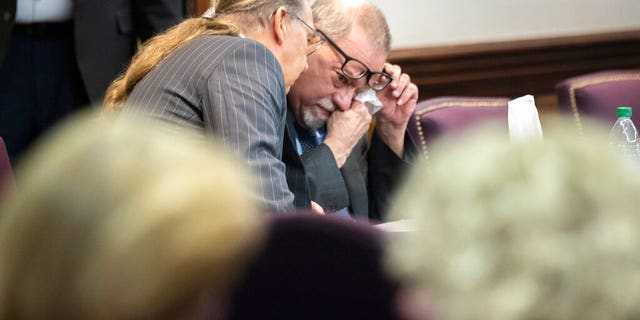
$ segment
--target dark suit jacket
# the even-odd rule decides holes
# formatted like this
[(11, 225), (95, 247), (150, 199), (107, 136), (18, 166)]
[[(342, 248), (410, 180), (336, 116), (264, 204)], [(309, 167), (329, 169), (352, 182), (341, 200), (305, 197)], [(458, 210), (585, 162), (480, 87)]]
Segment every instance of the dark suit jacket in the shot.
[[(315, 201), (326, 211), (333, 211), (348, 207), (352, 215), (377, 220), (381, 220), (385, 217), (387, 204), (390, 195), (409, 163), (399, 157), (391, 150), (374, 134), (369, 148), (367, 144), (367, 135), (363, 136), (347, 159), (342, 168), (338, 168), (332, 152), (325, 144), (321, 144), (299, 157), (295, 146), (294, 117), (290, 111), (287, 117), (283, 155), (283, 160), (287, 167), (287, 181), (290, 189), (295, 195), (294, 203), (296, 207), (310, 207), (310, 201)], [(416, 149), (410, 139), (406, 139), (406, 154), (412, 154)], [(404, 159), (409, 159), (413, 157), (408, 155)]]
[(11, 27), (13, 22), (16, 9), (16, 2), (9, 0), (7, 1), (0, 1), (0, 67), (3, 61), (4, 55), (7, 45), (9, 38)]
[[(148, 39), (154, 34), (162, 31), (180, 22), (185, 15), (185, 7), (184, 0), (75, 0), (73, 21), (77, 61), (88, 96), (92, 102), (100, 102), (109, 84), (128, 64), (137, 47), (139, 41)], [(2, 20), (0, 27), (0, 57), (4, 57), (4, 49), (8, 41), (11, 27), (15, 18), (16, 0), (3, 0), (0, 6), (0, 12)]]

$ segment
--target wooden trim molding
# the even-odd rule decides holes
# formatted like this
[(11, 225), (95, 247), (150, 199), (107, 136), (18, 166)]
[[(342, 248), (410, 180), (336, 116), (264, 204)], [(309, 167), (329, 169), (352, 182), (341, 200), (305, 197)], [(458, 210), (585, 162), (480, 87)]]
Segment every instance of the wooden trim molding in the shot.
[(187, 0), (188, 5), (189, 9), (189, 16), (193, 17), (202, 15), (209, 7), (212, 1), (208, 0)]
[(587, 73), (610, 69), (640, 69), (640, 30), (627, 31), (573, 36), (499, 42), (427, 47), (422, 48), (393, 50), (390, 55), (390, 61), (401, 66), (419, 87), (421, 100), (439, 96), (480, 96), (509, 97), (513, 98), (527, 94), (535, 94), (538, 106), (543, 112), (557, 109), (555, 98), (555, 84), (567, 78)]

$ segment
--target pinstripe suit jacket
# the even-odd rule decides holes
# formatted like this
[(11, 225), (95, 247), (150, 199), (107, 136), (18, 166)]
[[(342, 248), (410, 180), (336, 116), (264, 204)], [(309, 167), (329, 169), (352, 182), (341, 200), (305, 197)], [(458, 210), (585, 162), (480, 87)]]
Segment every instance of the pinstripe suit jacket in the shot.
[(227, 36), (200, 36), (192, 40), (167, 57), (137, 84), (127, 101), (125, 111), (144, 114), (183, 126), (193, 127), (222, 140), (226, 149), (236, 156), (239, 162), (246, 162), (257, 176), (263, 201), (267, 209), (278, 212), (291, 210), (293, 206), (293, 195), (287, 188), (284, 164), (281, 160), (286, 111), (286, 103), (284, 79), (280, 65), (273, 54), (262, 44), (249, 39)]
[[(393, 189), (401, 178), (409, 163), (398, 156), (374, 134), (369, 148), (367, 144), (367, 135), (363, 136), (354, 148), (342, 168), (338, 168), (332, 152), (325, 144), (321, 144), (299, 156), (296, 148), (294, 128), (294, 117), (290, 111), (287, 116), (283, 156), (283, 160), (287, 167), (287, 180), (290, 189), (295, 195), (295, 207), (310, 207), (310, 200), (318, 203), (326, 211), (335, 211), (347, 207), (353, 216), (368, 218), (374, 220), (381, 220), (385, 218), (388, 199)], [(412, 159), (417, 150), (408, 136), (405, 140), (405, 159)]]

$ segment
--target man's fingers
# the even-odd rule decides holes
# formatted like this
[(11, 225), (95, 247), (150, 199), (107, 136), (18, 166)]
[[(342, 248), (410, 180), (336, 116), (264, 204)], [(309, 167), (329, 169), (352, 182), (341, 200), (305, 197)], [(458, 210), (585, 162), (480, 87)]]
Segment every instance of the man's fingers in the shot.
[(325, 215), (325, 211), (324, 210), (319, 204), (313, 201), (311, 201), (311, 209), (313, 213), (320, 215)]

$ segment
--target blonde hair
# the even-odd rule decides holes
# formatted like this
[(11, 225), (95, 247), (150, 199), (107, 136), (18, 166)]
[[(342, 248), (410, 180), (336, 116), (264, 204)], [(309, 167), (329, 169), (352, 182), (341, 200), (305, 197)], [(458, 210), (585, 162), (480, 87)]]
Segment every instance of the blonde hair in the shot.
[(348, 2), (352, 0), (316, 0), (312, 5), (312, 10), (315, 23), (317, 28), (321, 30), (334, 40), (338, 40), (347, 36), (354, 24), (361, 26), (376, 49), (377, 48), (382, 49), (389, 53), (391, 45), (391, 34), (388, 24), (384, 15), (379, 8), (367, 1), (361, 1), (350, 3)]
[(231, 35), (236, 36), (242, 32), (248, 32), (265, 27), (271, 16), (278, 8), (283, 6), (295, 13), (300, 14), (303, 9), (303, 0), (212, 0), (211, 4), (215, 11), (214, 18), (200, 17), (187, 19), (174, 27), (148, 40), (135, 55), (127, 69), (114, 80), (107, 90), (104, 101), (105, 108), (119, 110), (139, 81), (170, 54), (197, 36), (206, 35)]
[(401, 238), (391, 246), (389, 262), (392, 271), (399, 276), (416, 280), (433, 297), (431, 303), (442, 319), (491, 319), (498, 320), (539, 319), (587, 320), (606, 319), (640, 319), (640, 204), (636, 199), (640, 190), (640, 172), (637, 167), (610, 153), (605, 130), (585, 133), (585, 138), (577, 137), (570, 122), (555, 123), (550, 121), (545, 124), (545, 143), (525, 144), (509, 144), (508, 138), (492, 131), (470, 133), (474, 138), (464, 141), (443, 141), (427, 166), (423, 163), (413, 170), (408, 182), (395, 200), (392, 219), (409, 218), (418, 230)]
[(247, 193), (253, 184), (246, 171), (230, 160), (216, 144), (195, 135), (121, 117), (117, 123), (90, 119), (86, 115), (75, 119), (44, 141), (17, 170), (19, 188), (4, 203), (0, 225), (0, 319), (171, 319), (187, 312), (204, 291), (224, 296), (260, 242), (263, 226), (258, 204)]

